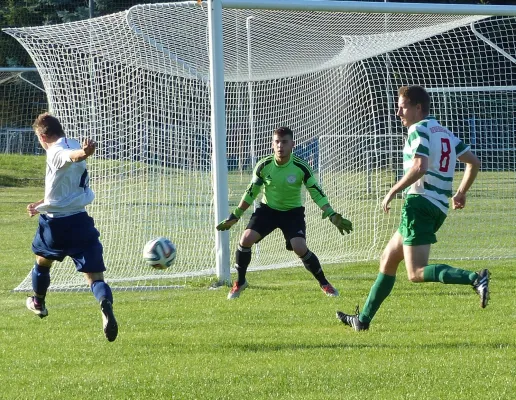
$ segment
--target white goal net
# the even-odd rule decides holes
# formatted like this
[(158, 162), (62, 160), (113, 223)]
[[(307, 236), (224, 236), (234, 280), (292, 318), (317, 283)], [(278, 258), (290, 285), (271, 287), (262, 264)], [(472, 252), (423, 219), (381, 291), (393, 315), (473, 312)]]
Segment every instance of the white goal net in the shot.
[[(380, 201), (401, 173), (403, 129), (396, 117), (397, 87), (411, 83), (426, 86), (433, 96), (433, 114), (469, 144), (482, 160), (482, 171), (470, 194), (466, 210), (451, 213), (432, 252), (433, 259), (516, 257), (515, 212), (516, 174), (514, 121), (515, 111), (514, 18), (477, 15), (445, 15), (249, 10), (223, 9), (223, 32), (229, 198), (230, 209), (236, 205), (249, 182), (254, 161), (271, 153), (272, 130), (286, 124), (295, 132), (296, 152), (313, 166), (333, 207), (354, 222), (354, 233), (342, 237), (308, 198), (306, 205), (308, 244), (324, 264), (376, 259), (397, 226), (402, 199), (395, 200), (390, 214), (381, 213)], [(208, 19), (205, 3), (187, 2), (135, 6), (126, 12), (64, 25), (5, 30), (27, 48), (40, 72), (53, 112), (62, 120), (69, 135), (79, 138), (89, 134), (100, 143), (97, 154), (89, 160), (91, 184), (97, 196), (89, 211), (100, 229), (111, 284), (136, 288), (172, 285), (195, 275), (213, 277), (216, 254), (211, 163)], [(286, 251), (282, 235), (276, 232), (253, 249), (252, 269), (301, 265), (295, 255)], [(140, 254), (146, 241), (156, 236), (168, 236), (178, 247), (178, 258), (172, 270), (155, 272), (145, 265)], [(52, 289), (84, 287), (82, 279), (70, 265), (55, 265)], [(232, 254), (249, 217), (250, 210), (230, 232)], [(16, 290), (30, 289), (30, 279), (26, 279)]]
[(0, 68), (0, 153), (33, 154), (39, 154), (43, 152), (37, 140), (31, 127), (36, 115), (48, 108), (46, 96), (43, 88), (43, 84), (37, 72), (28, 68)]

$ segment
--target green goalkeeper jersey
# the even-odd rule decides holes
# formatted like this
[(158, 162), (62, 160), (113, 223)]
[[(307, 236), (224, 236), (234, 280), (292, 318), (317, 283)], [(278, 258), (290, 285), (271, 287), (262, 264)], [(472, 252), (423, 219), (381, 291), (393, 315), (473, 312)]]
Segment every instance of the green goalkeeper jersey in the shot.
[(286, 211), (303, 205), (301, 197), (301, 189), (304, 184), (313, 200), (320, 208), (328, 203), (327, 198), (318, 183), (311, 168), (305, 160), (291, 153), (290, 159), (286, 164), (278, 165), (275, 160), (273, 155), (267, 156), (259, 161), (253, 171), (253, 178), (242, 199), (242, 200), (251, 205), (263, 188), (263, 193), (262, 202), (275, 210)]

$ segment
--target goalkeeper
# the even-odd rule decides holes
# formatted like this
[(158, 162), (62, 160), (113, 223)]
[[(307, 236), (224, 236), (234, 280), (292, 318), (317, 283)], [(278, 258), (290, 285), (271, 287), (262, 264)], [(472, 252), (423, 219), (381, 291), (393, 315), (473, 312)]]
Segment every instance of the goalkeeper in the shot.
[(261, 159), (257, 164), (253, 172), (253, 177), (237, 208), (223, 221), (216, 226), (217, 230), (222, 231), (230, 229), (250, 206), (263, 188), (263, 196), (261, 202), (253, 214), (240, 240), (236, 253), (236, 269), (239, 277), (234, 283), (228, 295), (228, 299), (238, 298), (248, 285), (246, 278), (246, 272), (251, 260), (251, 247), (277, 228), (281, 229), (286, 241), (286, 248), (293, 251), (301, 260), (306, 268), (317, 280), (323, 292), (329, 296), (338, 296), (338, 291), (329, 283), (324, 274), (320, 263), (316, 255), (307, 248), (306, 239), (306, 227), (304, 209), (301, 199), (301, 186), (305, 185), (312, 199), (321, 209), (323, 213), (322, 218), (328, 218), (337, 228), (341, 234), (352, 232), (352, 223), (333, 210), (307, 162), (292, 153), (294, 143), (292, 130), (286, 126), (275, 129), (273, 136), (273, 146), (274, 154)]

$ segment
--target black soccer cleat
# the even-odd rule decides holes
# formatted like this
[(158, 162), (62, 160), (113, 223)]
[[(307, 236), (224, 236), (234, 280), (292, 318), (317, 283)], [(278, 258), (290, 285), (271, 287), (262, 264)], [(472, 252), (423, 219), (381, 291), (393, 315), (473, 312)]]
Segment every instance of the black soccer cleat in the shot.
[(104, 333), (108, 341), (111, 342), (115, 340), (117, 336), (118, 332), (118, 325), (114, 315), (112, 307), (112, 303), (109, 300), (105, 299), (101, 301), (101, 309), (103, 321), (103, 327)]
[(490, 299), (489, 290), (490, 273), (487, 269), (483, 269), (477, 272), (478, 276), (476, 280), (472, 283), (473, 288), (480, 298), (480, 308), (484, 308), (488, 305), (489, 297)]
[(355, 315), (351, 315), (343, 313), (344, 312), (338, 311), (336, 312), (336, 316), (340, 321), (346, 325), (351, 327), (356, 331), (364, 331), (369, 329), (369, 323), (361, 322), (359, 319), (359, 310), (358, 305), (356, 308)]

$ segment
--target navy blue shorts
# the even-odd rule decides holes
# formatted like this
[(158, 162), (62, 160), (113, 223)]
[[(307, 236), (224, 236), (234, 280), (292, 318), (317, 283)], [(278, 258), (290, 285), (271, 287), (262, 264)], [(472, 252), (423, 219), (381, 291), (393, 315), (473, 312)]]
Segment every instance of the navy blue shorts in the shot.
[(103, 258), (103, 247), (99, 240), (100, 232), (94, 227), (94, 220), (85, 212), (59, 218), (51, 218), (44, 214), (40, 214), (39, 219), (39, 224), (32, 245), (32, 251), (37, 255), (47, 259), (61, 261), (68, 255), (74, 261), (77, 271), (90, 273), (97, 272), (102, 272), (106, 270)]

